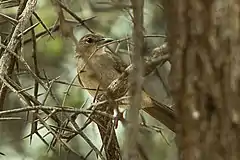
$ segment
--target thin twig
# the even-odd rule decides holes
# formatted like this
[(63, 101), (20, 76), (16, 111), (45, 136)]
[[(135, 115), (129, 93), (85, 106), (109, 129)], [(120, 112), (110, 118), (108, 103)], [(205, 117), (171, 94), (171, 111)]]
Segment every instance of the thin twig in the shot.
[[(71, 107), (64, 106), (63, 108), (50, 106), (44, 106), (38, 105), (40, 106), (27, 106), (24, 108), (12, 109), (10, 110), (0, 111), (0, 116), (8, 115), (8, 114), (24, 112), (28, 111), (41, 110), (46, 110), (50, 111), (55, 110), (58, 112), (65, 112), (74, 113), (83, 114), (83, 113), (87, 114), (91, 114), (93, 112), (92, 110), (80, 109), (75, 108)], [(108, 114), (104, 112), (98, 111), (94, 111), (94, 112), (103, 116), (106, 116), (113, 119), (114, 118), (113, 116)]]
[(45, 24), (41, 19), (36, 12), (33, 12), (33, 14), (43, 27), (50, 36), (50, 37), (54, 39), (53, 36), (50, 31)]
[(59, 5), (67, 12), (80, 23), (89, 31), (92, 33), (94, 32), (84, 23), (82, 19), (69, 9), (60, 1), (58, 0), (54, 0), (57, 2), (58, 2)]

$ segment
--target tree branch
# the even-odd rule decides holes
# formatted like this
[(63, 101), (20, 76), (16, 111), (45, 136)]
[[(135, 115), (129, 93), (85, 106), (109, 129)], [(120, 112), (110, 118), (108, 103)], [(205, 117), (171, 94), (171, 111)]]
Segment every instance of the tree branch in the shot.
[[(8, 52), (8, 50), (13, 51), (13, 53), (16, 49), (20, 40), (18, 37), (18, 36), (24, 29), (26, 25), (34, 11), (37, 3), (37, 0), (29, 0), (26, 4), (26, 6), (21, 15), (19, 16), (20, 18), (15, 28), (11, 38), (7, 46), (7, 50), (6, 48), (0, 60), (0, 75), (5, 75), (3, 74), (10, 75), (12, 74), (15, 62), (15, 59), (13, 55)], [(0, 110), (3, 110), (3, 106), (5, 98), (7, 92), (7, 88), (2, 82), (1, 86), (0, 95)], [(23, 6), (19, 6), (20, 9)], [(20, 10), (18, 13), (19, 14)]]
[(124, 160), (139, 159), (138, 157), (137, 150), (133, 148), (137, 148), (137, 143), (139, 124), (139, 111), (141, 104), (141, 95), (143, 80), (143, 76), (142, 78), (143, 72), (143, 61), (142, 57), (143, 53), (144, 40), (143, 29), (144, 31), (143, 22), (143, 13), (144, 1), (142, 0), (131, 0), (132, 5), (133, 9), (133, 39), (134, 43), (133, 56), (133, 70), (130, 75), (130, 81), (131, 85), (130, 92), (131, 96), (130, 107), (128, 113), (128, 120), (131, 122), (127, 128), (126, 132), (126, 136), (123, 157)]

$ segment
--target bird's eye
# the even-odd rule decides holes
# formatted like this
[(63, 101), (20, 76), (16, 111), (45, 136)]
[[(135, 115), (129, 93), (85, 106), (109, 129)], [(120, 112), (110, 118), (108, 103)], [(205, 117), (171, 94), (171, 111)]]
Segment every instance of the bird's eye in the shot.
[(87, 38), (86, 41), (88, 43), (92, 43), (93, 41), (93, 39), (91, 38)]

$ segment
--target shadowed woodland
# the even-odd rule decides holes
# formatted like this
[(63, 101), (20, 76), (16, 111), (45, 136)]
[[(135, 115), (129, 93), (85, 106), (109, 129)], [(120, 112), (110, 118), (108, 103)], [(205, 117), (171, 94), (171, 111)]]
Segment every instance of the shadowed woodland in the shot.
[(167, 0), (107, 0), (103, 1), (93, 0), (0, 0), (0, 133), (0, 159), (10, 160), (14, 159), (85, 160), (131, 160), (171, 160), (182, 159), (186, 160), (215, 159), (235, 160), (240, 159), (239, 122), (239, 107), (240, 103), (239, 86), (239, 60), (240, 5), (237, 0), (228, 1), (218, 0), (187, 0), (181, 1)]

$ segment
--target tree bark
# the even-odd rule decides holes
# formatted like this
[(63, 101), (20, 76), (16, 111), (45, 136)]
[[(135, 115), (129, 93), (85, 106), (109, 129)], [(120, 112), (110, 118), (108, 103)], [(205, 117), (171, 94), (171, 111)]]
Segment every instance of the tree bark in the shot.
[(179, 1), (173, 0), (169, 0), (164, 3), (167, 17), (168, 38), (168, 42), (171, 55), (172, 70), (170, 76), (170, 84), (176, 107), (178, 123), (176, 129), (177, 135), (176, 139), (179, 150), (179, 155), (180, 159), (189, 160), (207, 160), (218, 159), (235, 160), (240, 159), (240, 95), (240, 2), (237, 0), (186, 0)]

